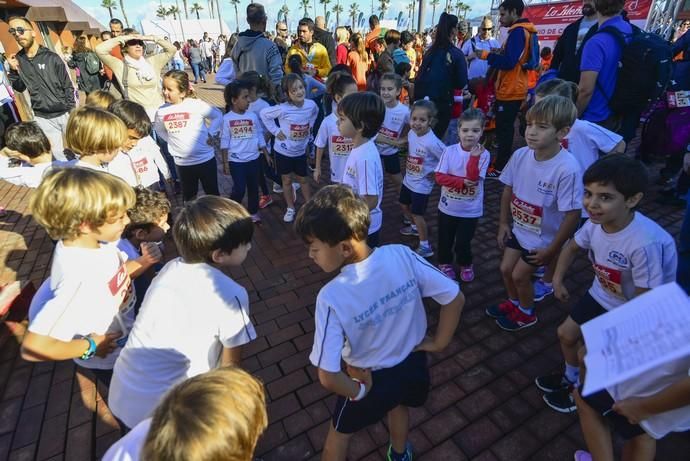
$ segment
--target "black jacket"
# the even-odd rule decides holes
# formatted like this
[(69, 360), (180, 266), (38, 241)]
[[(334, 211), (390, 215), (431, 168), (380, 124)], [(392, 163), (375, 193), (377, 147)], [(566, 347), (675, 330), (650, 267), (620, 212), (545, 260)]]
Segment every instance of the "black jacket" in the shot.
[(314, 29), (313, 40), (323, 45), (326, 49), (328, 53), (331, 66), (335, 66), (336, 62), (336, 50), (335, 41), (333, 35), (328, 31), (315, 27)]
[(75, 90), (65, 63), (58, 55), (45, 47), (39, 46), (37, 54), (30, 60), (23, 49), (18, 52), (16, 57), (19, 62), (19, 72), (11, 71), (8, 76), (14, 90), (21, 92), (28, 89), (31, 99), (31, 105), (35, 115), (42, 118), (55, 118), (69, 111), (75, 107)]
[(559, 78), (577, 83), (579, 83), (580, 75), (580, 67), (582, 51), (586, 42), (598, 29), (596, 22), (587, 33), (578, 51), (576, 50), (578, 33), (582, 17), (566, 27), (557, 42), (554, 49), (551, 69), (557, 69)]

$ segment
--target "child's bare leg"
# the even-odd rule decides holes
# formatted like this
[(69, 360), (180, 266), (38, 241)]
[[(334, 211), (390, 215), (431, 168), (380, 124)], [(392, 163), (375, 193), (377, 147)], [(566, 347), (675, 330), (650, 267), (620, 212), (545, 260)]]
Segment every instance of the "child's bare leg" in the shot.
[(505, 248), (502, 260), (500, 264), (500, 269), (508, 296), (508, 298), (513, 300), (518, 299), (518, 292), (513, 281), (512, 274), (515, 267), (521, 256), (521, 252), (512, 248)]
[(283, 190), (283, 194), (287, 207), (294, 209), (295, 206), (294, 201), (294, 192), (292, 186), (292, 182), (291, 175), (281, 175)]
[(520, 302), (520, 306), (526, 309), (534, 307), (534, 290), (531, 278), (536, 268), (536, 267), (526, 263), (520, 258), (515, 265), (512, 274), (512, 279), (518, 294), (518, 298)]
[(625, 442), (622, 449), (622, 461), (654, 461), (656, 450), (656, 441), (652, 437), (645, 433), (644, 433)]
[(396, 173), (390, 175), (394, 183), (395, 183), (399, 193), (400, 188), (402, 184), (403, 178), (401, 173)]
[(579, 419), (581, 427), (588, 449), (595, 461), (613, 461), (613, 446), (611, 434), (609, 427), (604, 418), (584, 401), (576, 389), (573, 393), (577, 406)]
[(554, 257), (551, 261), (551, 263), (546, 266), (545, 272), (543, 278), (542, 276), (542, 281), (546, 282), (547, 283), (552, 283), (553, 279), (553, 274), (554, 276), (556, 266), (556, 262), (560, 254), (560, 250), (558, 254), (559, 255), (554, 256)]
[(345, 461), (346, 459), (349, 442), (353, 434), (344, 434), (336, 431), (331, 423), (329, 430), (321, 456), (322, 461)]
[(405, 406), (399, 405), (388, 413), (388, 421), (391, 443), (394, 451), (398, 453), (404, 453), (406, 448), (407, 439), (409, 428), (409, 409)]
[(423, 216), (413, 215), (412, 217), (415, 224), (417, 228), (418, 233), (420, 242), (428, 241), (428, 229), (427, 224)]
[(310, 185), (306, 177), (298, 176), (297, 175), (297, 179), (301, 186), (301, 188), (302, 194), (305, 200), (305, 202), (310, 200), (311, 196), (311, 190)]
[(413, 219), (410, 208), (410, 205), (404, 204), (400, 203), (402, 204), (400, 204), (403, 216), (409, 220), (412, 221)]
[(564, 322), (558, 327), (558, 335), (561, 348), (566, 364), (576, 367), (579, 365), (578, 354), (578, 349), (580, 348), (582, 335), (579, 326), (569, 315)]

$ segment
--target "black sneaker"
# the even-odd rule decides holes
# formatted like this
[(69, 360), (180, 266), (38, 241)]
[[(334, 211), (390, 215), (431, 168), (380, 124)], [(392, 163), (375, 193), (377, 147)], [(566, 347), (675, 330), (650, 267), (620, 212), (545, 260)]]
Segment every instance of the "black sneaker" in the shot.
[(559, 373), (537, 377), (535, 380), (535, 385), (541, 390), (548, 393), (568, 389), (572, 386), (572, 383), (567, 380), (563, 374)]
[(577, 409), (574, 399), (571, 394), (570, 390), (566, 389), (549, 393), (543, 394), (543, 399), (550, 408), (561, 413), (571, 413), (576, 411)]
[(499, 179), (500, 176), (502, 172), (502, 170), (494, 169), (496, 168), (491, 167), (487, 173), (486, 176), (487, 179)]

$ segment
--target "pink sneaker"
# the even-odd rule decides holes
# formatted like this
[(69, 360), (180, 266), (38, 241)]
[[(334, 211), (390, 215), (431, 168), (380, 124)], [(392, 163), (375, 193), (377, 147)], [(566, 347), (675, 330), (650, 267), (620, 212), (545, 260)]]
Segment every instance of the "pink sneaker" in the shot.
[(593, 459), (590, 453), (586, 451), (582, 450), (577, 450), (574, 454), (574, 461), (592, 461)]
[(445, 275), (452, 280), (456, 280), (457, 277), (452, 265), (453, 264), (441, 264), (439, 265), (438, 266), (439, 270)]
[(470, 266), (460, 266), (460, 277), (462, 281), (467, 283), (473, 281), (475, 276), (474, 273), (473, 269), (473, 265), (468, 265)]

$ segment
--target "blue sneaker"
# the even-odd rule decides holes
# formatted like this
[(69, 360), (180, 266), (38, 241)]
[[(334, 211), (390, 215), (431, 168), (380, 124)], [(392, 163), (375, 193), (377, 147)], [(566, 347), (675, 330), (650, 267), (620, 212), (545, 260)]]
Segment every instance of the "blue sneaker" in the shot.
[(539, 266), (535, 271), (532, 276), (533, 278), (540, 279), (544, 277), (546, 268), (545, 266)]
[(544, 300), (546, 296), (552, 295), (554, 292), (553, 286), (551, 284), (547, 284), (540, 279), (539, 279), (534, 282), (533, 286), (534, 292), (534, 301), (537, 302)]
[(387, 454), (386, 461), (412, 461), (413, 457), (410, 443), (408, 442), (406, 445), (405, 452), (400, 456), (396, 456), (393, 452), (392, 445), (389, 444), (389, 448)]
[(504, 317), (496, 318), (496, 324), (502, 329), (508, 331), (517, 331), (531, 326), (537, 323), (538, 319), (534, 313), (530, 315), (525, 313), (517, 307), (515, 310), (509, 313)]

